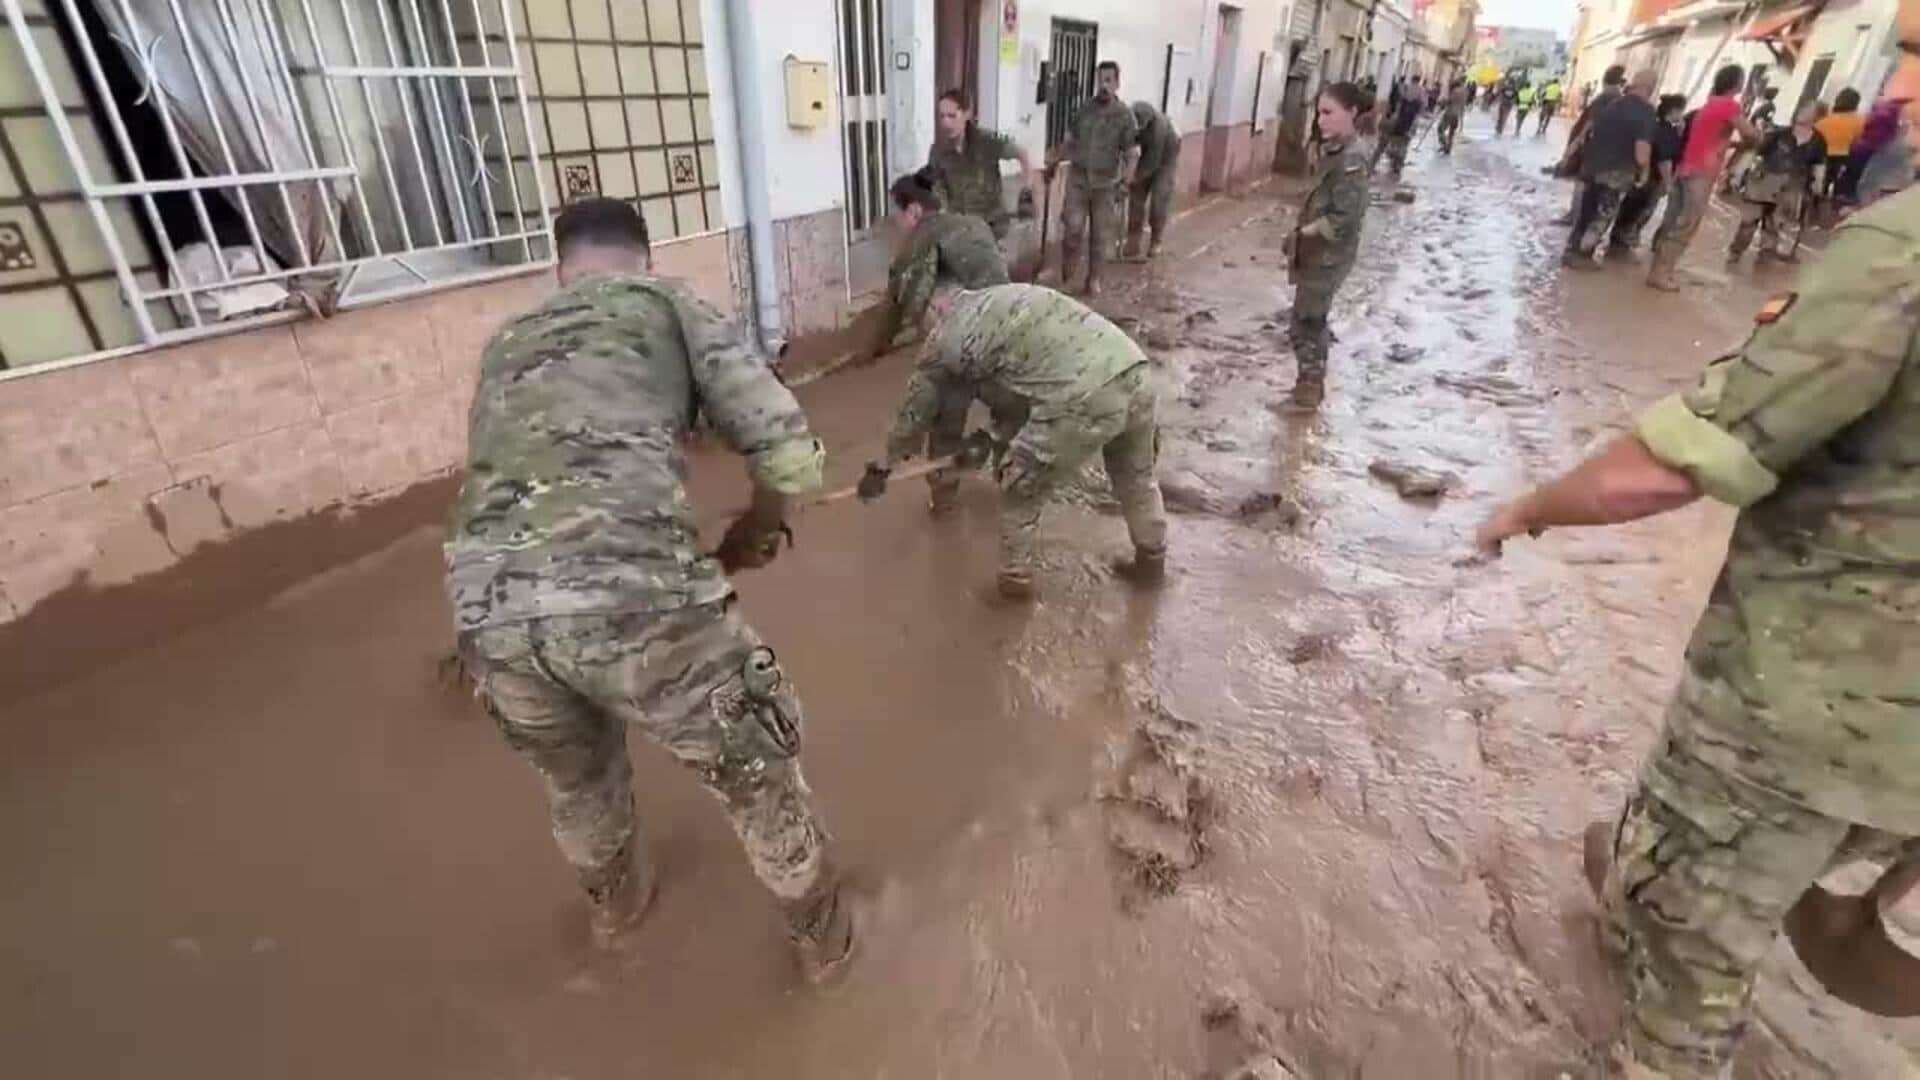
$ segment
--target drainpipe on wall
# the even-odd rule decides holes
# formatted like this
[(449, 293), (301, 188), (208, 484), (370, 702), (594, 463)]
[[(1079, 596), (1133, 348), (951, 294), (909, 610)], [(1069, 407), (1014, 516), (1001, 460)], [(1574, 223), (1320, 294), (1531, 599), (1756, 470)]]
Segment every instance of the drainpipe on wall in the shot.
[(787, 346), (775, 259), (770, 191), (765, 164), (768, 151), (767, 118), (778, 106), (763, 101), (760, 54), (753, 0), (725, 0), (728, 46), (730, 53), (736, 128), (740, 145), (738, 157), (741, 185), (748, 222), (748, 236), (755, 324), (761, 348), (774, 357), (782, 356)]

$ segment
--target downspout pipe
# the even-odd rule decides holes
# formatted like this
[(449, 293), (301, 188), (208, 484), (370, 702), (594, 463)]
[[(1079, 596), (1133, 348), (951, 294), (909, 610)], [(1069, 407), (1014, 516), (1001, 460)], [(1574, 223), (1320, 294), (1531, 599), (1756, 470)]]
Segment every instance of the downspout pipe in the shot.
[(764, 96), (763, 63), (754, 0), (724, 0), (737, 136), (739, 141), (738, 163), (747, 218), (754, 320), (761, 348), (776, 359), (786, 351), (787, 341), (776, 269), (770, 188), (768, 181), (769, 149), (767, 118), (778, 108)]

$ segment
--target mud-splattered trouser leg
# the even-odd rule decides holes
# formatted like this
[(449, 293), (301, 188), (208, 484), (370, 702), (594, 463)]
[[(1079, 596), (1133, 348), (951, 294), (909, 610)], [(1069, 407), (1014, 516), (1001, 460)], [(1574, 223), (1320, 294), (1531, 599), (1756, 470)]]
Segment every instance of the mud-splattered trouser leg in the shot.
[(1304, 268), (1296, 270), (1296, 287), (1289, 325), (1289, 340), (1296, 359), (1298, 380), (1324, 382), (1330, 345), (1329, 314), (1335, 294), (1347, 275), (1348, 267), (1340, 266), (1333, 268)]
[(1126, 396), (1125, 419), (1121, 431), (1102, 446), (1103, 462), (1133, 543), (1137, 551), (1165, 553), (1167, 524), (1162, 493), (1156, 477), (1159, 437), (1156, 416), (1156, 397), (1144, 366), (1119, 377), (1111, 389)]
[(1128, 191), (1128, 210), (1126, 232), (1126, 251), (1130, 254), (1139, 252), (1142, 232), (1151, 227), (1151, 248), (1157, 250), (1163, 241), (1170, 216), (1178, 152), (1168, 156), (1155, 173), (1147, 177), (1138, 177)]
[(1076, 168), (1069, 172), (1062, 216), (1063, 234), (1063, 283), (1069, 286), (1078, 267), (1083, 245), (1087, 248), (1087, 281), (1096, 283), (1119, 238), (1120, 188), (1116, 185), (1090, 186), (1084, 173)]
[(1650, 277), (1663, 280), (1670, 278), (1705, 218), (1711, 196), (1712, 176), (1688, 176), (1680, 179), (1671, 187), (1664, 217), (1654, 239)]
[(1858, 855), (1882, 858), (1899, 853), (1900, 839), (1817, 813), (1775, 794), (1733, 778), (1693, 756), (1670, 728), (1661, 738), (1618, 825), (1613, 860), (1604, 892), (1609, 942), (1624, 969), (1627, 1021), (1614, 1055), (1660, 1077), (1723, 1077), (1748, 1019), (1755, 977), (1788, 911), (1806, 888), (1830, 867)]
[(1043, 509), (1060, 485), (1071, 480), (1096, 452), (1101, 453), (1136, 547), (1163, 552), (1166, 532), (1165, 510), (1154, 472), (1157, 454), (1153, 391), (1144, 365), (1118, 376), (1070, 413), (1028, 420), (1012, 443), (1001, 476), (1001, 577), (1030, 583), (1037, 560), (1037, 537)]
[[(927, 439), (927, 452), (930, 460), (948, 458), (960, 451), (965, 444), (965, 429), (971, 398), (954, 395), (942, 399), (939, 409)], [(953, 469), (939, 469), (927, 475), (933, 507), (938, 510), (951, 506), (958, 495), (961, 479), (959, 472)]]
[(1585, 185), (1581, 210), (1569, 235), (1566, 253), (1569, 257), (1590, 258), (1602, 240), (1609, 235), (1619, 214), (1625, 192), (1623, 187), (1606, 181), (1594, 180)]
[(723, 804), (756, 875), (797, 921), (829, 897), (834, 884), (825, 870), (824, 837), (797, 760), (803, 718), (798, 698), (773, 654), (725, 602), (660, 613), (547, 618), (476, 631), (463, 636), (461, 651), (507, 741), (533, 764), (545, 781), (556, 841), (591, 896), (605, 896), (627, 872), (635, 835), (625, 734), (631, 726), (696, 772)]
[(1069, 289), (1076, 285), (1086, 247), (1087, 234), (1093, 215), (1092, 202), (1096, 193), (1087, 186), (1084, 176), (1078, 169), (1069, 167), (1061, 213), (1062, 284)]
[(1756, 232), (1766, 219), (1771, 206), (1767, 204), (1741, 200), (1739, 204), (1739, 220), (1734, 231), (1729, 248), (1729, 257), (1734, 258), (1744, 254), (1751, 244)]

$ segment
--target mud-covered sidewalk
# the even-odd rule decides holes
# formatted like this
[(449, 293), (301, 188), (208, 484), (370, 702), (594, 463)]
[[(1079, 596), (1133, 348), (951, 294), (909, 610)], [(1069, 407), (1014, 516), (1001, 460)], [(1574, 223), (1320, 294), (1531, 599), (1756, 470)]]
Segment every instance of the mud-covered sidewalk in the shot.
[[(1461, 565), (1472, 528), (1498, 497), (1568, 464), (1739, 339), (1764, 293), (1789, 279), (1721, 268), (1713, 229), (1697, 242), (1695, 288), (1679, 297), (1647, 291), (1634, 267), (1564, 279), (1557, 266), (1567, 189), (1538, 175), (1556, 140), (1494, 140), (1477, 114), (1453, 159), (1415, 152), (1408, 203), (1377, 199), (1358, 269), (1338, 308), (1329, 403), (1315, 418), (1275, 410), (1293, 376), (1284, 341), (1279, 246), (1291, 216), (1278, 185), (1189, 214), (1159, 265), (1128, 269), (1105, 307), (1149, 345), (1163, 385), (1164, 483), (1175, 517), (1172, 580), (1158, 593), (1133, 592), (1105, 568), (1126, 538), (1097, 477), (1048, 522), (1042, 602), (1025, 612), (985, 602), (994, 566), (994, 493), (974, 480), (956, 518), (932, 522), (913, 483), (874, 506), (842, 505), (802, 515), (793, 552), (740, 583), (745, 609), (798, 680), (810, 714), (803, 757), (838, 843), (870, 900), (861, 965), (824, 994), (796, 987), (774, 913), (697, 784), (636, 742), (638, 806), (665, 882), (643, 937), (618, 959), (590, 953), (581, 906), (548, 836), (537, 784), (466, 696), (436, 680), (448, 643), (436, 528), (422, 525), (380, 551), (42, 692), (4, 703), (12, 740), (3, 775), (0, 1042), (17, 1076), (1191, 1078), (1264, 1054), (1301, 1077), (1581, 1076), (1616, 1020), (1577, 847), (1585, 823), (1615, 810), (1654, 731), (1731, 518), (1709, 505), (1616, 531), (1552, 534), (1486, 566)], [(1820, 996), (1781, 946), (1741, 1075), (1874, 1077), (1910, 1074), (1916, 1027), (1872, 1020)], [(842, 482), (876, 453), (911, 359), (901, 355), (802, 389)], [(152, 606), (221, 587), (216, 551), (182, 580), (88, 600), (97, 617), (143, 626)], [(338, 535), (292, 526), (271, 535), (281, 564), (330, 564)], [(700, 460), (697, 496), (717, 514), (739, 498), (738, 466), (716, 455)], [(1408, 469), (1443, 491), (1403, 498)]]

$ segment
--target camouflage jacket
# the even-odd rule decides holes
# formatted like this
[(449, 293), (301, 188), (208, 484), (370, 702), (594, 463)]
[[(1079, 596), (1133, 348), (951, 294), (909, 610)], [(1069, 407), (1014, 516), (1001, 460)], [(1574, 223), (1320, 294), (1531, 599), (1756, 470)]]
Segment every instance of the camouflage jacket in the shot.
[(979, 218), (940, 211), (921, 221), (910, 238), (908, 249), (895, 259), (889, 274), (889, 308), (879, 341), (889, 344), (904, 326), (917, 326), (924, 316), (929, 301), (937, 285), (944, 283), (971, 290), (1010, 282), (1005, 260), (991, 232)]
[(1638, 421), (1638, 436), (1658, 459), (1691, 475), (1703, 493), (1741, 508), (1723, 569), (1688, 649), (1688, 674), (1668, 724), (1694, 753), (1734, 776), (1762, 785), (1827, 815), (1920, 836), (1920, 343), (1920, 191), (1912, 191), (1852, 217), (1791, 292), (1768, 303), (1744, 347), (1710, 365), (1694, 389), (1653, 405)]
[(665, 610), (722, 599), (732, 591), (717, 563), (703, 552), (686, 490), (682, 438), (699, 411), (747, 462), (756, 483), (794, 494), (819, 485), (824, 456), (794, 398), (720, 313), (677, 288), (647, 277), (598, 277), (578, 283), (506, 324), (486, 347), (470, 418), (468, 470), (451, 517), (446, 553), (448, 591), (458, 631), (538, 617)]
[(1009, 284), (963, 294), (924, 346), (888, 441), (888, 462), (902, 461), (917, 451), (944, 402), (962, 394), (984, 399), (997, 417), (1022, 416), (1041, 421), (1071, 415), (1087, 396), (1119, 375), (1149, 362), (1137, 344), (1125, 333), (1097, 313), (1068, 296), (1038, 285)]
[(1180, 135), (1170, 119), (1147, 102), (1139, 101), (1131, 105), (1138, 128), (1137, 140), (1141, 150), (1135, 177), (1136, 184), (1146, 183), (1164, 167), (1172, 167), (1177, 160), (1180, 147)]
[(1097, 98), (1089, 97), (1083, 102), (1068, 139), (1066, 158), (1092, 188), (1110, 187), (1118, 183), (1125, 170), (1128, 153), (1138, 140), (1138, 125), (1131, 107), (1116, 97), (1102, 105)]
[[(1294, 268), (1303, 270), (1326, 269), (1349, 266), (1357, 254), (1368, 197), (1369, 164), (1367, 156), (1356, 138), (1343, 144), (1329, 141), (1315, 175), (1313, 184), (1299, 214), (1294, 247)], [(1300, 230), (1323, 220), (1331, 236), (1305, 236)]]
[(1004, 203), (1004, 184), (999, 162), (1017, 158), (1018, 150), (1013, 140), (997, 131), (970, 129), (960, 148), (937, 138), (930, 149), (927, 164), (936, 174), (936, 190), (948, 212), (975, 216), (987, 222), (996, 237), (1005, 237), (1009, 228), (1009, 215)]

